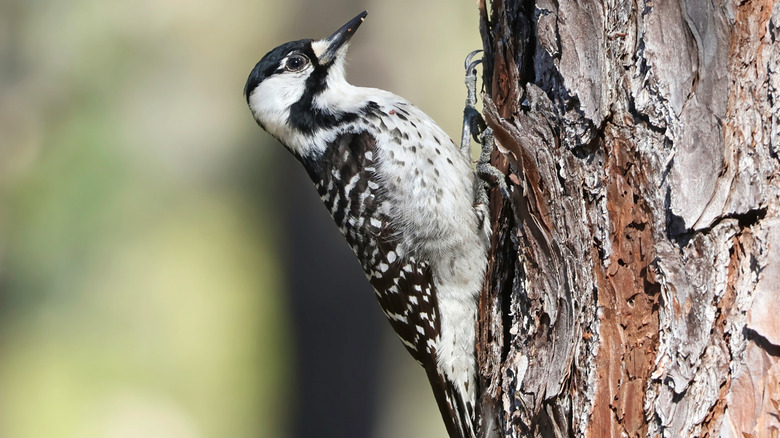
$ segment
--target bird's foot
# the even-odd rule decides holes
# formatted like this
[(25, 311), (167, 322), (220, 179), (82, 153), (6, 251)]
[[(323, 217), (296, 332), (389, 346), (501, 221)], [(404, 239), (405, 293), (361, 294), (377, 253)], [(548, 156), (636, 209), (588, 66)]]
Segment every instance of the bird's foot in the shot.
[(467, 154), (469, 154), (470, 146), (470, 142), (473, 137), (475, 141), (479, 141), (477, 135), (485, 129), (486, 125), (480, 113), (475, 107), (477, 100), (476, 92), (477, 72), (476, 68), (482, 61), (482, 59), (471, 61), (482, 50), (475, 50), (466, 57), (465, 64), (466, 71), (465, 82), (467, 89), (467, 96), (464, 109), (463, 125), (461, 143), (461, 149)]
[(482, 59), (472, 60), (482, 50), (475, 50), (466, 57), (465, 64), (466, 71), (465, 82), (467, 89), (467, 96), (465, 104), (461, 148), (465, 153), (469, 154), (471, 138), (481, 145), (481, 152), (476, 168), (477, 174), (484, 184), (478, 184), (476, 198), (477, 203), (487, 205), (487, 189), (485, 185), (496, 186), (500, 189), (502, 196), (509, 197), (509, 190), (506, 181), (506, 175), (491, 164), (490, 160), (492, 151), (494, 147), (494, 138), (492, 129), (487, 126), (479, 111), (475, 107), (477, 100), (476, 90), (477, 74), (476, 67), (483, 62)]
[[(494, 140), (493, 131), (490, 127), (486, 127), (479, 135), (479, 142), (481, 145), (481, 151), (479, 159), (476, 166), (476, 172), (480, 179), (488, 186), (497, 186), (504, 198), (509, 198), (510, 195), (509, 188), (506, 182), (506, 174), (491, 164), (491, 155), (494, 148)], [(487, 187), (484, 188), (486, 193)]]

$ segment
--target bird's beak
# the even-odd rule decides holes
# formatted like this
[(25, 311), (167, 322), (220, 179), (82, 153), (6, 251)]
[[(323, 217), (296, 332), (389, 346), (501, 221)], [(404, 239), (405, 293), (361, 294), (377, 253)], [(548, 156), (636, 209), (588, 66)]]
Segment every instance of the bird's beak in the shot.
[(327, 64), (336, 59), (342, 48), (345, 47), (357, 29), (362, 23), (367, 15), (367, 11), (363, 11), (340, 28), (330, 36), (324, 40), (321, 41), (325, 46), (324, 52), (319, 57), (320, 64)]

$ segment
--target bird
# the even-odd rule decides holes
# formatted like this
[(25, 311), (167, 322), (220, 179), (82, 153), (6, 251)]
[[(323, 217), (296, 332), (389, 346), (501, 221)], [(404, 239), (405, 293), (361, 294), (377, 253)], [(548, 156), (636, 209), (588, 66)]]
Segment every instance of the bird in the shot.
[(477, 399), (476, 330), (478, 297), (485, 275), (490, 234), (483, 184), (475, 174), (468, 149), (458, 145), (426, 114), (402, 97), (381, 89), (352, 86), (346, 79), (345, 62), (350, 40), (368, 14), (363, 11), (326, 38), (289, 41), (269, 51), (251, 70), (243, 92), (256, 123), (275, 138), (304, 166), (323, 202), (358, 259), (387, 319), (412, 357), (424, 368), (449, 435), (455, 438), (476, 437), (475, 407)]

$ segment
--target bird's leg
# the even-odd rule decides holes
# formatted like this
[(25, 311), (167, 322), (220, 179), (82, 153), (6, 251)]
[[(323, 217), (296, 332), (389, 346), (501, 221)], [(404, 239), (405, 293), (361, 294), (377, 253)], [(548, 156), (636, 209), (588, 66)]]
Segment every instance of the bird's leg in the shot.
[(477, 71), (475, 67), (483, 61), (480, 59), (472, 62), (472, 58), (482, 50), (475, 50), (466, 57), (465, 64), (466, 71), (465, 82), (467, 89), (467, 96), (464, 109), (463, 128), (461, 142), (461, 148), (464, 153), (469, 155), (470, 145), (470, 141), (473, 136), (475, 141), (479, 141), (477, 137), (478, 133), (485, 129), (486, 125), (480, 114), (475, 107), (477, 101), (476, 92)]
[(479, 183), (476, 189), (476, 197), (475, 201), (479, 204), (487, 205), (488, 201), (486, 185), (497, 185), (504, 197), (509, 197), (509, 191), (505, 180), (506, 175), (490, 163), (491, 154), (494, 147), (494, 138), (492, 129), (487, 126), (479, 111), (475, 108), (476, 102), (476, 66), (482, 63), (481, 59), (472, 61), (473, 57), (482, 50), (474, 50), (465, 59), (466, 71), (465, 83), (467, 88), (467, 96), (464, 114), (461, 148), (464, 153), (469, 154), (471, 137), (481, 145), (481, 152), (476, 167), (477, 176), (485, 183)]
[(486, 127), (479, 135), (479, 142), (481, 145), (481, 150), (480, 157), (477, 163), (476, 168), (477, 175), (483, 180), (485, 184), (489, 186), (493, 185), (497, 185), (503, 197), (509, 198), (510, 194), (506, 180), (506, 175), (490, 163), (492, 151), (494, 147), (494, 138), (492, 128)]

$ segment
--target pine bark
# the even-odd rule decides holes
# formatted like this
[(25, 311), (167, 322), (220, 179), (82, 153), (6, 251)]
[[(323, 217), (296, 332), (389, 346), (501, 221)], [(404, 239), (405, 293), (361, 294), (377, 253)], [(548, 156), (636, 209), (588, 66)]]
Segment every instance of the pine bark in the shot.
[(495, 416), (506, 437), (557, 437), (692, 436), (755, 437), (780, 435), (780, 186), (780, 4), (769, 1), (628, 1), (582, 2), (481, 0), (479, 4), (485, 56), (484, 117), (497, 138), (493, 162), (508, 174), (512, 195), (505, 200), (496, 190), (490, 195), (493, 226), (492, 258), (480, 304), (479, 364), (482, 381), (481, 419)]

